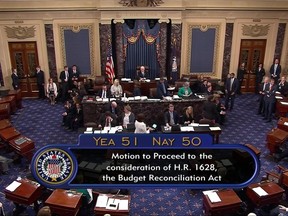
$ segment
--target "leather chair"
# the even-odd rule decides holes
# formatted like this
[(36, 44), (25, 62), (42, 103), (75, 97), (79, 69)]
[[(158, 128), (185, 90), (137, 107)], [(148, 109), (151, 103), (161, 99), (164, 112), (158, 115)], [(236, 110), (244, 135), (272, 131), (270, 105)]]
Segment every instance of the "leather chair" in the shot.
[(102, 89), (103, 84), (105, 84), (105, 76), (96, 76), (95, 78), (93, 87), (94, 93), (96, 93), (100, 90)]
[(152, 98), (157, 98), (157, 88), (150, 88), (149, 91), (149, 96)]

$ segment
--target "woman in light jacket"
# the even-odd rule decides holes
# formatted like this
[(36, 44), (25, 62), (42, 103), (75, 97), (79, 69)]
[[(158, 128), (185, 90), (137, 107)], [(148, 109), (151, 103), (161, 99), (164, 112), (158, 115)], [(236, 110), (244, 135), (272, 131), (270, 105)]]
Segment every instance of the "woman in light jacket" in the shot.
[(54, 105), (55, 103), (55, 98), (56, 98), (58, 94), (57, 90), (57, 86), (55, 82), (54, 83), (52, 78), (49, 78), (48, 83), (46, 87), (47, 96), (50, 100), (51, 105)]

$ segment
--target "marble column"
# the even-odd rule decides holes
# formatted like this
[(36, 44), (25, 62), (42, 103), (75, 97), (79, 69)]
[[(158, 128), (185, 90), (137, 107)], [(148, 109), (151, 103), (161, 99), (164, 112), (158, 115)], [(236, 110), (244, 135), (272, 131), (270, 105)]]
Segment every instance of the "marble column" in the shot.
[(166, 76), (166, 70), (167, 52), (167, 24), (166, 22), (162, 22), (161, 24), (160, 22), (160, 46), (158, 55), (158, 59), (160, 68), (160, 77), (165, 76)]
[(111, 32), (111, 24), (101, 24), (99, 25), (100, 43), (101, 67), (101, 75), (106, 76), (105, 71), (106, 64), (107, 58), (107, 54), (109, 42), (110, 39), (110, 43), (112, 39)]
[(51, 24), (45, 24), (45, 33), (46, 37), (47, 51), (48, 58), (49, 70), (49, 76), (55, 81), (57, 81), (58, 80), (57, 75), (56, 61), (55, 52), (54, 40), (53, 31), (53, 25)]
[(124, 77), (124, 58), (123, 53), (124, 55), (123, 48), (123, 24), (118, 22), (115, 26), (116, 30), (115, 34), (116, 40), (115, 47), (116, 51), (116, 55), (117, 69), (116, 67), (117, 74), (116, 78), (120, 78)]
[(182, 24), (173, 24), (172, 22), (171, 29), (171, 37), (170, 50), (171, 50), (169, 58), (170, 60), (170, 62), (168, 70), (171, 71), (172, 71), (172, 65), (173, 53), (173, 49), (175, 49), (176, 58), (177, 66), (177, 71), (176, 79), (179, 79), (180, 77), (180, 71), (181, 53), (181, 49), (182, 31)]
[(230, 74), (230, 68), (231, 50), (232, 46), (233, 30), (234, 24), (232, 23), (226, 23), (225, 41), (224, 48), (223, 64), (222, 75), (222, 80), (224, 80), (227, 76), (229, 72)]
[(285, 33), (286, 27), (286, 23), (280, 23), (278, 29), (276, 45), (275, 49), (274, 58), (279, 58), (280, 60), (282, 51), (283, 46)]

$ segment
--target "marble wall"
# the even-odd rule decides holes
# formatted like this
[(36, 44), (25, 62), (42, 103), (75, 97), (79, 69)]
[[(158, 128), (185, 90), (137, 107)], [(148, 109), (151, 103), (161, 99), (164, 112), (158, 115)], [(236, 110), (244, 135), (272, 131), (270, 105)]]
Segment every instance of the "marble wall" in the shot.
[(222, 75), (222, 80), (224, 80), (227, 76), (228, 73), (230, 73), (230, 67), (231, 51), (232, 45), (233, 31), (233, 27), (234, 27), (233, 23), (226, 23), (225, 41), (224, 48), (223, 62)]
[[(51, 24), (45, 24), (45, 33), (46, 37), (47, 51), (48, 58), (49, 72), (49, 76), (55, 80), (56, 82), (57, 80), (57, 72), (56, 65), (55, 48), (54, 44), (53, 29), (53, 25)], [(50, 78), (46, 76), (46, 80), (48, 78)]]

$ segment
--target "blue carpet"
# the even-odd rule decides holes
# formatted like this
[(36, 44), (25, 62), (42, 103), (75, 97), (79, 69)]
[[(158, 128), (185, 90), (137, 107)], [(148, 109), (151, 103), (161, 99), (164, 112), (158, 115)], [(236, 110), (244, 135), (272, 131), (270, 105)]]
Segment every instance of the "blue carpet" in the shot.
[[(220, 136), (220, 143), (232, 144), (244, 144), (248, 143), (252, 144), (261, 150), (261, 171), (258, 179), (259, 181), (266, 171), (277, 171), (277, 165), (269, 155), (266, 146), (266, 135), (268, 131), (277, 126), (277, 122), (275, 119), (270, 123), (266, 123), (256, 113), (258, 106), (256, 95), (242, 95), (236, 98), (234, 110), (227, 113), (226, 123), (222, 128), (222, 133)], [(24, 108), (12, 116), (12, 120), (13, 126), (23, 134), (35, 141), (36, 149), (49, 144), (73, 144), (77, 143), (79, 133), (67, 131), (61, 126), (62, 120), (62, 113), (64, 109), (62, 104), (58, 104), (51, 106), (47, 101), (27, 99), (23, 101)], [(167, 189), (130, 189), (132, 198), (131, 207), (131, 215), (136, 216), (151, 215), (155, 216), (160, 215), (183, 216), (194, 215), (199, 216), (203, 215), (202, 208), (202, 194), (200, 190), (193, 190), (177, 188), (171, 188)], [(12, 165), (7, 175), (0, 175), (0, 191), (19, 176), (25, 177), (30, 174), (25, 161), (18, 165)], [(3, 204), (7, 215), (11, 215), (12, 211), (14, 207), (13, 203), (5, 199), (4, 193), (0, 193), (0, 200)], [(34, 215), (31, 206), (21, 215)], [(279, 163), (284, 166), (288, 165), (286, 160), (283, 160)], [(0, 154), (7, 157), (13, 156), (1, 151)]]

